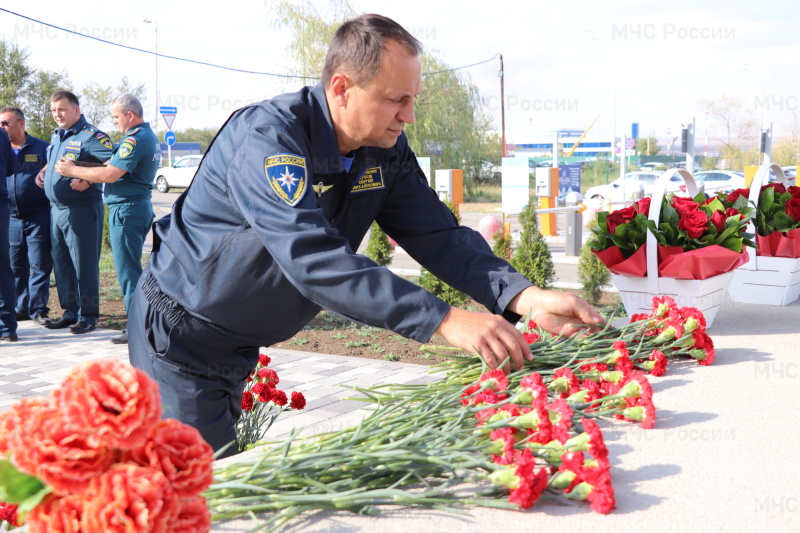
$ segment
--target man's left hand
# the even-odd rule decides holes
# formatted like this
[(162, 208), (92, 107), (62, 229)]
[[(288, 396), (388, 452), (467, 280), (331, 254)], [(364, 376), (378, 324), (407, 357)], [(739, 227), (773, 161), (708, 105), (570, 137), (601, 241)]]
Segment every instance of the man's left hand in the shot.
[(60, 161), (56, 163), (55, 171), (62, 176), (67, 177), (74, 177), (74, 170), (76, 167), (75, 162), (71, 160), (64, 157), (61, 157)]
[(555, 335), (572, 336), (580, 332), (582, 328), (575, 326), (588, 324), (600, 326), (605, 322), (600, 314), (583, 299), (571, 293), (544, 290), (537, 287), (529, 287), (516, 296), (510, 303), (508, 309), (526, 318), (530, 313), (530, 319), (545, 330)]

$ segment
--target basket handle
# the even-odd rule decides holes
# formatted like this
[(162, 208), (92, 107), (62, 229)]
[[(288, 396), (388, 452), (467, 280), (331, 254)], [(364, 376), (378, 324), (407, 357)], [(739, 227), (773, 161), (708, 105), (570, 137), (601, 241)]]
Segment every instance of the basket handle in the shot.
[[(688, 194), (693, 198), (699, 191), (696, 183), (691, 174), (686, 169), (670, 169), (662, 174), (657, 180), (652, 197), (649, 213), (649, 219), (655, 223), (656, 228), (658, 228), (660, 217), (660, 212), (664, 197), (666, 194), (666, 186), (674, 175), (677, 174), (681, 176), (686, 184)], [(652, 232), (648, 231), (647, 238), (647, 249), (646, 253), (647, 267), (647, 278), (648, 292), (655, 294), (660, 294), (657, 259), (657, 240), (655, 236)]]
[[(769, 174), (771, 170), (774, 173), (779, 183), (788, 186), (788, 181), (781, 167), (774, 163), (765, 163), (760, 165), (751, 183), (749, 191), (749, 199), (753, 202), (755, 210), (757, 210), (760, 197), (761, 187), (769, 182)], [(749, 261), (740, 267), (745, 270), (758, 270), (758, 264), (757, 253), (752, 253), (750, 257)], [(752, 218), (748, 225), (747, 232), (755, 234), (755, 226)]]

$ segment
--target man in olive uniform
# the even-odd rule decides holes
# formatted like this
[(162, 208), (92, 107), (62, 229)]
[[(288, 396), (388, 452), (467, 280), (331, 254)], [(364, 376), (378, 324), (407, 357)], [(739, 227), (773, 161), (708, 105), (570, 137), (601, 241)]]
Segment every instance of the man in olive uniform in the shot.
[(7, 200), (6, 177), (13, 174), (13, 155), (10, 140), (3, 130), (0, 134), (0, 179), (0, 219), (0, 342), (13, 342), (18, 340), (16, 315), (14, 301), (14, 280), (10, 265), (9, 254), (5, 252), (8, 248), (9, 226), (10, 215)]
[(54, 163), (64, 158), (69, 160), (101, 164), (111, 157), (113, 145), (106, 134), (88, 123), (81, 113), (77, 97), (69, 91), (58, 91), (50, 97), (52, 115), (58, 127), (53, 131), (47, 159), (50, 163), (37, 177), (37, 183), (44, 187), (46, 195), (51, 203), (52, 232), (51, 237), (55, 276), (60, 303), (64, 313), (60, 319), (47, 324), (48, 329), (57, 329), (69, 327), (72, 333), (81, 334), (94, 330), (99, 316), (99, 264), (102, 236), (103, 221), (102, 186), (81, 180), (61, 176), (56, 172)]
[[(56, 164), (56, 172), (62, 176), (77, 178), (93, 183), (105, 183), (104, 198), (109, 207), (109, 234), (118, 280), (123, 293), (126, 310), (128, 310), (133, 293), (142, 271), (141, 260), (144, 241), (154, 219), (151, 197), (153, 180), (157, 171), (160, 157), (159, 143), (155, 134), (143, 119), (143, 109), (139, 100), (131, 94), (125, 94), (113, 99), (111, 106), (112, 120), (124, 136), (111, 159), (102, 167), (81, 167), (63, 156)], [(112, 343), (127, 344), (127, 331), (120, 336), (113, 338)]]
[(36, 176), (45, 165), (48, 143), (26, 133), (24, 113), (18, 107), (8, 106), (0, 110), (0, 126), (8, 133), (15, 156), (14, 174), (8, 177), (8, 204), (11, 212), (9, 233), (11, 266), (14, 276), (17, 320), (31, 319), (36, 323), (43, 326), (50, 322), (48, 303), (52, 268), (50, 214), (50, 204), (42, 189), (35, 184)]

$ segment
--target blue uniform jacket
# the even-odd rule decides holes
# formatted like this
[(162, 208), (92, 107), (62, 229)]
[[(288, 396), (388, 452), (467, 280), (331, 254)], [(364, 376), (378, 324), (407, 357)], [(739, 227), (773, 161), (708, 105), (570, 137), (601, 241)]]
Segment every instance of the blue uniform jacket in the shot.
[(7, 178), (8, 192), (8, 202), (12, 217), (23, 217), (44, 209), (49, 209), (49, 202), (43, 190), (35, 183), (35, 179), (41, 168), (45, 166), (47, 159), (46, 151), (48, 147), (48, 143), (26, 133), (26, 140), (14, 158), (14, 174)]
[(455, 217), (429, 186), (403, 134), (391, 149), (364, 147), (357, 150), (349, 173), (344, 171), (323, 88), (319, 85), (239, 109), (223, 127), (202, 162), (190, 188), (177, 200), (170, 219), (156, 222), (156, 251), (151, 255), (149, 270), (164, 292), (192, 314), (257, 345), (269, 345), (294, 336), (322, 307), (355, 320), (395, 331), (402, 335), (426, 343), (450, 308), (447, 303), (354, 252), (374, 220), (414, 258), (442, 280), (467, 293), (495, 313), (503, 313), (510, 300), (531, 283), (496, 256), (478, 232), (457, 225)]
[[(12, 175), (14, 171), (13, 162), (13, 152), (10, 141), (5, 131), (3, 129), (0, 135), (0, 170), (5, 178)], [(0, 180), (0, 201), (6, 201), (8, 195), (7, 190), (7, 183), (6, 179)]]
[(72, 160), (102, 163), (109, 159), (112, 154), (113, 145), (106, 134), (88, 123), (82, 114), (80, 118), (68, 131), (57, 128), (52, 132), (50, 145), (47, 149), (47, 157), (48, 165), (45, 175), (45, 194), (54, 206), (61, 208), (79, 205), (88, 205), (102, 202), (102, 184), (93, 183), (89, 188), (84, 191), (73, 190), (70, 185), (73, 178), (63, 177), (55, 172), (55, 166), (62, 156)]

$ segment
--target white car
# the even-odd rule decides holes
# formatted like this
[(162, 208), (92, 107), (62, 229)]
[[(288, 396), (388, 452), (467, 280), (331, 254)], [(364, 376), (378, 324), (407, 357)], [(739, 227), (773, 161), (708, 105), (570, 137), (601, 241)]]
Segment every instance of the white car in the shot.
[(158, 169), (154, 182), (155, 187), (159, 192), (166, 193), (172, 188), (185, 188), (189, 186), (192, 181), (203, 156), (199, 155), (188, 155), (179, 159), (170, 167), (165, 167)]
[(729, 192), (738, 189), (745, 188), (744, 172), (723, 170), (711, 170), (696, 172), (693, 176), (697, 184), (703, 188), (704, 192), (713, 195), (719, 192)]
[[(616, 203), (631, 202), (638, 198), (640, 191), (643, 196), (649, 196), (653, 194), (656, 181), (661, 176), (662, 172), (649, 172), (638, 171), (628, 173), (610, 183), (588, 188), (583, 197), (587, 199), (597, 199), (603, 202)], [(667, 192), (677, 192), (684, 183), (680, 175), (673, 175), (667, 186)], [(611, 205), (612, 210), (621, 207)]]

